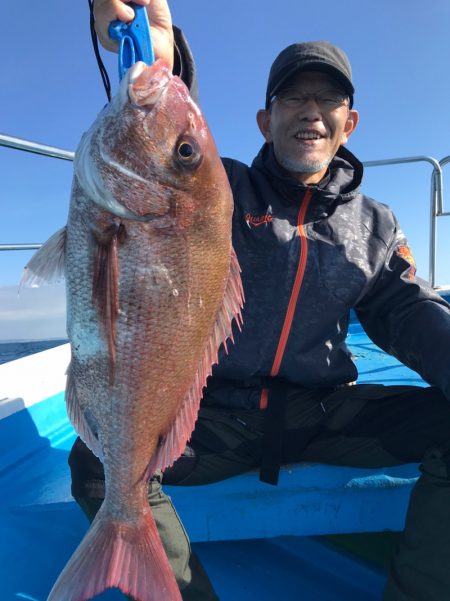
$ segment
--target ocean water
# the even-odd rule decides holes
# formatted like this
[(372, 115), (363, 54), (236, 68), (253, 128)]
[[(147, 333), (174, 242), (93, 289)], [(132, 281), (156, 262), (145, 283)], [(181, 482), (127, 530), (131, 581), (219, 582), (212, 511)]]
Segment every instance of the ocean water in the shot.
[(67, 343), (68, 339), (52, 339), (50, 340), (15, 341), (0, 342), (0, 364), (33, 354)]

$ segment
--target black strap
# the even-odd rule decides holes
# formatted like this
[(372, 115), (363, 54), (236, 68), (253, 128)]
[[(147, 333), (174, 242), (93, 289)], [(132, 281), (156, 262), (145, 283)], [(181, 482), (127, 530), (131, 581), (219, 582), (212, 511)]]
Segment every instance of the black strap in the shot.
[(285, 419), (287, 395), (287, 386), (285, 381), (279, 378), (274, 377), (269, 379), (268, 384), (268, 404), (265, 415), (262, 456), (260, 471), (260, 481), (275, 485), (278, 484), (279, 472), (282, 461), (283, 445), (283, 432), (285, 424)]
[(89, 7), (90, 13), (90, 27), (91, 37), (95, 55), (105, 89), (107, 95), (108, 101), (111, 101), (111, 86), (108, 74), (101, 57), (98, 44), (98, 40), (97, 35), (95, 29), (95, 22), (93, 10), (93, 0), (88, 0)]

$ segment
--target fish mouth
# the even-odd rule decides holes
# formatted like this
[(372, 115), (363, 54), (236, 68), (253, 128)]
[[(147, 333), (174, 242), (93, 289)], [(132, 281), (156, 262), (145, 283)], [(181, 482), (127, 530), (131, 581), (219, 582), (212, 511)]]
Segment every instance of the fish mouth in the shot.
[[(74, 164), (74, 170), (80, 186), (91, 201), (110, 212), (118, 218), (142, 222), (154, 222), (156, 227), (169, 227), (172, 223), (172, 218), (169, 213), (155, 214), (154, 212), (141, 214), (136, 213), (114, 197), (105, 184), (96, 164), (92, 159), (91, 148), (92, 141), (98, 131), (98, 125), (84, 134), (76, 152)], [(150, 110), (157, 104), (173, 77), (167, 64), (162, 60), (158, 60), (150, 66), (142, 62), (135, 63), (127, 72), (121, 83), (118, 93), (103, 110), (105, 116), (118, 115), (129, 102), (143, 109)], [(96, 141), (99, 160), (114, 169), (116, 173), (145, 185), (149, 183), (145, 178), (114, 159), (109, 153), (107, 147), (103, 143), (103, 139), (101, 135)]]
[(173, 76), (166, 62), (158, 58), (156, 62), (149, 66), (140, 61), (134, 64), (127, 72), (127, 81), (126, 85), (128, 96), (132, 104), (138, 107), (144, 107), (150, 111), (158, 102), (160, 98)]

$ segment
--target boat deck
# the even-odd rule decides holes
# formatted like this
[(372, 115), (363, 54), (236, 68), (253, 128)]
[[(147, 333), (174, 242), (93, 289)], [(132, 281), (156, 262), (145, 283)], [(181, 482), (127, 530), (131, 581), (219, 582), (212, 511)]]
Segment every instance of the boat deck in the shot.
[[(377, 566), (342, 550), (317, 535), (402, 529), (409, 494), (417, 476), (417, 465), (409, 465), (383, 469), (360, 469), (304, 464), (283, 467), (278, 488), (259, 482), (257, 472), (203, 487), (167, 487), (181, 516), (195, 548), (210, 575), (221, 601), (269, 601), (281, 598), (285, 601), (373, 601), (381, 599), (386, 574)], [(2, 568), (1, 601), (45, 601), (51, 586), (88, 527), (88, 523), (70, 496), (67, 456), (75, 435), (66, 417), (62, 392), (42, 397), (42, 401), (29, 404), (23, 392), (14, 397), (7, 391), (9, 401), (0, 405), (0, 477), (0, 564)], [(383, 353), (370, 342), (357, 323), (352, 323), (349, 342), (356, 359), (360, 375), (359, 382), (424, 385), (419, 376)], [(18, 370), (23, 372), (24, 387), (28, 386), (26, 369), (34, 358), (29, 357), (0, 367), (0, 380), (3, 385), (11, 374), (17, 381)], [(40, 354), (55, 367), (56, 356), (67, 358), (67, 348), (60, 347)], [(105, 601), (119, 600), (125, 598), (117, 591), (110, 590), (95, 598)]]

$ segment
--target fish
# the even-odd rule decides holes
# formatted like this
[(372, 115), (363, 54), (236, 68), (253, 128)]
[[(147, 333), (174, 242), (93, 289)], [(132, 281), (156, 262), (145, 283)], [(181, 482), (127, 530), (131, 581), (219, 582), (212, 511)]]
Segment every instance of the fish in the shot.
[(233, 338), (233, 328), (241, 328), (244, 297), (238, 261), (231, 242), (233, 199), (229, 182), (207, 123), (184, 83), (159, 59), (149, 67), (140, 61), (128, 70), (111, 102), (102, 110), (76, 149), (69, 214), (66, 226), (54, 234), (27, 265), (22, 283), (32, 287), (66, 278), (67, 330), (72, 349), (65, 394), (68, 415), (77, 433), (103, 463), (105, 475), (105, 499), (87, 533), (53, 586), (47, 601), (84, 601), (114, 586), (138, 601), (181, 601), (179, 589), (160, 540), (147, 497), (149, 479), (156, 471), (166, 469), (182, 454), (194, 428), (204, 385), (218, 359), (218, 349)]

